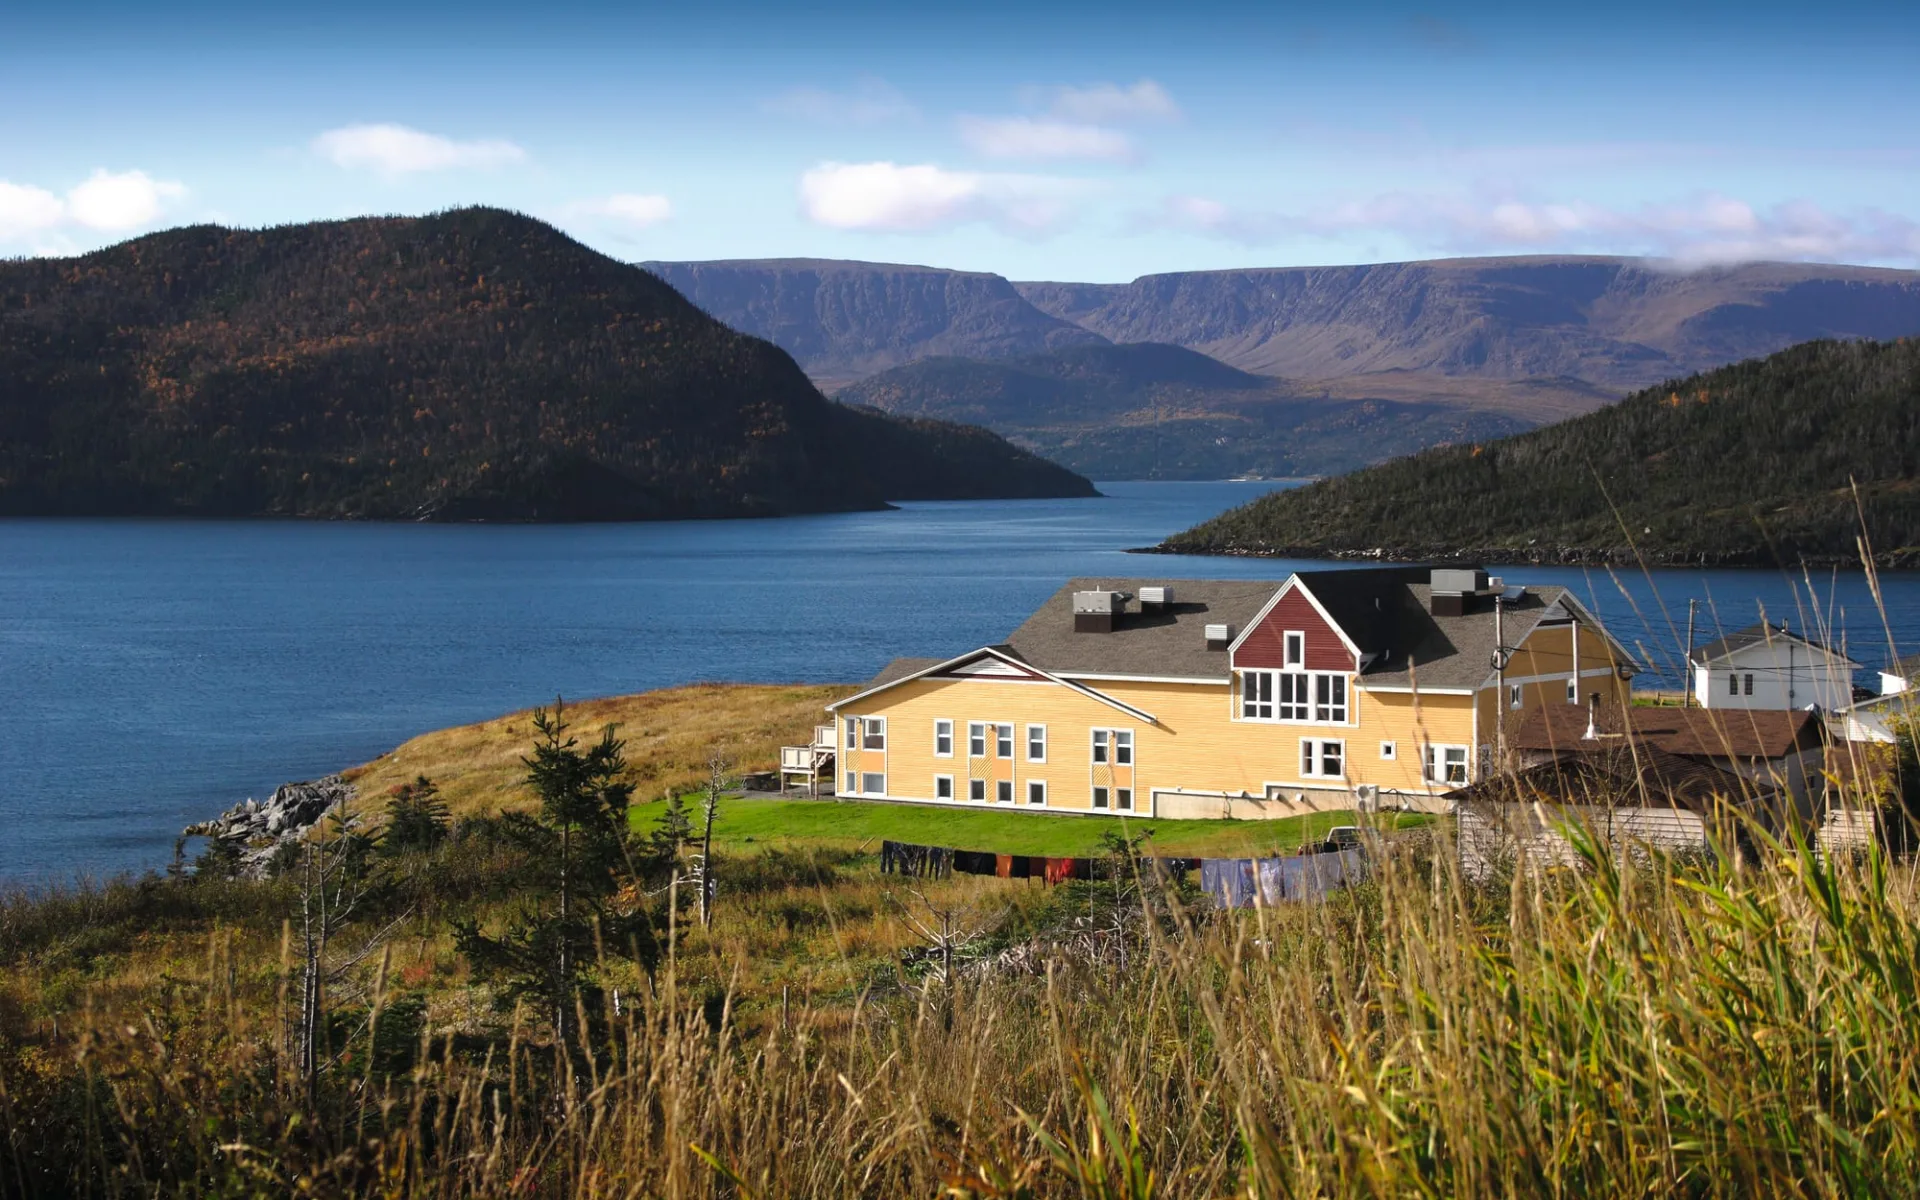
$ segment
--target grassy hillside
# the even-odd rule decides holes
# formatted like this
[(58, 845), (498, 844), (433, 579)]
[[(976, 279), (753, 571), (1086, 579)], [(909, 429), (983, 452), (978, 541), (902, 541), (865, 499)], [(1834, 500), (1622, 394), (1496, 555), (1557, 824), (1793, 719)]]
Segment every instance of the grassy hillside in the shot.
[(1165, 541), (1167, 551), (1563, 563), (1632, 561), (1636, 555), (1661, 563), (1752, 564), (1859, 561), (1855, 541), (1862, 528), (1850, 482), (1857, 482), (1872, 548), (1884, 564), (1920, 563), (1920, 339), (1890, 342), (1815, 342), (1641, 392), (1593, 414), (1497, 441), (1435, 449), (1296, 490), (1270, 495)]
[(928, 358), (873, 375), (837, 393), (839, 399), (900, 415), (917, 415), (982, 425), (1082, 474), (1097, 478), (1219, 478), (1244, 474), (1283, 477), (1339, 472), (1440, 443), (1490, 438), (1530, 427), (1525, 417), (1450, 398), (1410, 402), (1367, 395), (1335, 397), (1322, 385), (1302, 386), (1237, 370), (1199, 353), (1171, 345), (1141, 344), (1082, 346), (998, 361), (946, 357)]
[(166, 514), (468, 520), (649, 519), (871, 508), (896, 497), (1090, 495), (1088, 483), (976, 430), (884, 422), (827, 401), (777, 347), (727, 329), (647, 272), (591, 251), (539, 221), (499, 210), (463, 209), (424, 218), (361, 219), (248, 231), (202, 226), (159, 233), (78, 258), (0, 262), (0, 514)]

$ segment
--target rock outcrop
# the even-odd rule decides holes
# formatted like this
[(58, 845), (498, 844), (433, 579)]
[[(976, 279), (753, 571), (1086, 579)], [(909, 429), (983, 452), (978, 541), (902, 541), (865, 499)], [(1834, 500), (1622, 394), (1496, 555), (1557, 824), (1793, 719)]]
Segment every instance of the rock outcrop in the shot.
[(277, 788), (264, 803), (250, 797), (211, 820), (190, 825), (183, 832), (182, 837), (207, 837), (237, 844), (242, 873), (256, 877), (264, 872), (280, 846), (297, 841), (331, 812), (354, 799), (357, 789), (339, 775), (330, 775), (317, 780), (286, 783)]

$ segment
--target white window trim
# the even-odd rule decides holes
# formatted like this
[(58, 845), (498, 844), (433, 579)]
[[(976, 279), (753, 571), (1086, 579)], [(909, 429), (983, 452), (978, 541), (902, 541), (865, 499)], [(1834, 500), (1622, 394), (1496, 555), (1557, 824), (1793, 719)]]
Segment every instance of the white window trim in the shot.
[[(1112, 787), (1096, 786), (1090, 790), (1090, 811), (1112, 811)], [(1100, 793), (1107, 793), (1105, 804), (1101, 802)]]
[[(954, 755), (956, 741), (955, 730), (955, 722), (951, 719), (935, 719), (934, 726), (934, 757), (944, 759), (952, 759)], [(942, 726), (945, 726), (945, 734), (948, 748), (944, 753), (939, 749)]]
[[(1284, 630), (1282, 637), (1282, 646), (1283, 670), (1306, 671), (1305, 656), (1305, 633), (1301, 630)], [(1297, 658), (1293, 653), (1297, 638), (1299, 652)]]
[(844, 772), (844, 790), (846, 795), (852, 796), (861, 794), (858, 788), (858, 772), (850, 769)]
[[(1046, 807), (1048, 799), (1046, 781), (1029, 779), (1026, 784), (1026, 804), (1030, 807)], [(1034, 799), (1035, 789), (1038, 789), (1039, 800)]]
[[(1001, 804), (1011, 807), (1016, 806), (1019, 794), (1015, 781), (1011, 779), (994, 780), (995, 785), (992, 803)], [(1001, 794), (1004, 790), (1005, 799), (1001, 799)]]
[[(979, 803), (990, 802), (986, 785), (987, 781), (983, 779), (969, 777), (969, 791), (966, 802), (973, 803)], [(979, 789), (980, 795), (976, 798), (973, 793), (976, 787)]]
[(845, 750), (858, 750), (860, 746), (860, 717), (848, 715), (844, 719), (844, 733), (843, 742)]
[[(1031, 763), (1039, 763), (1044, 765), (1047, 761), (1048, 733), (1046, 724), (1028, 724), (1025, 728), (1026, 762)], [(1040, 752), (1037, 756), (1033, 752), (1036, 743), (1035, 735), (1038, 731), (1038, 744)]]
[[(1358, 726), (1356, 697), (1359, 690), (1351, 673), (1342, 671), (1314, 671), (1274, 668), (1243, 668), (1238, 673), (1239, 681), (1232, 711), (1232, 720), (1252, 723), (1343, 728), (1354, 728)], [(1244, 678), (1256, 674), (1272, 677), (1271, 716), (1245, 716)], [(1344, 680), (1344, 716), (1340, 719), (1321, 719), (1316, 716), (1320, 683), (1324, 677)], [(1305, 701), (1289, 702), (1282, 699), (1283, 680), (1293, 680), (1305, 688)], [(1303, 708), (1307, 716), (1297, 717), (1282, 715), (1289, 708)]]
[[(954, 786), (954, 776), (945, 774), (936, 774), (934, 778), (934, 799), (944, 802), (952, 802), (958, 799)], [(947, 793), (944, 797), (940, 793), (940, 785), (943, 781), (947, 786)]]
[[(1017, 761), (1018, 747), (1016, 736), (1018, 732), (1017, 724), (1009, 722), (990, 722), (989, 726), (993, 733), (994, 751), (990, 758), (1011, 762)], [(1001, 748), (1004, 743), (1005, 753), (1001, 753)]]
[[(885, 753), (887, 749), (887, 717), (859, 717), (861, 725), (860, 749), (864, 752)], [(879, 746), (871, 746), (867, 744), (871, 729), (878, 727)]]
[[(1136, 789), (1132, 787), (1120, 787), (1116, 786), (1112, 789), (1111, 798), (1112, 807), (1110, 811), (1130, 813), (1136, 811), (1133, 802), (1136, 796)], [(1126, 797), (1126, 803), (1122, 806), (1121, 801), (1122, 792)]]
[[(885, 770), (877, 772), (861, 772), (861, 795), (876, 796), (883, 796), (887, 795), (886, 774)], [(877, 778), (880, 782), (880, 787), (876, 790), (867, 788), (867, 783), (870, 778)]]
[(1380, 742), (1379, 758), (1383, 761), (1397, 761), (1397, 742), (1389, 740)]
[[(1300, 739), (1301, 754), (1300, 759), (1303, 768), (1310, 758), (1314, 769), (1310, 771), (1302, 770), (1302, 779), (1324, 780), (1329, 779), (1345, 779), (1351, 776), (1344, 738), (1326, 738), (1306, 737)], [(1337, 773), (1325, 773), (1321, 768), (1324, 761), (1324, 748), (1330, 745), (1338, 745), (1341, 770)], [(1307, 750), (1309, 746), (1313, 748), (1310, 757)]]
[[(968, 757), (984, 759), (989, 757), (987, 750), (987, 731), (989, 723), (980, 721), (969, 721), (967, 725)], [(977, 754), (973, 748), (977, 740), (980, 749)]]
[[(1466, 786), (1472, 782), (1474, 763), (1473, 747), (1462, 744), (1438, 743), (1427, 743), (1424, 748), (1421, 767), (1423, 781), (1431, 785), (1446, 787)], [(1461, 781), (1455, 782), (1444, 778), (1445, 766), (1445, 751), (1456, 750), (1461, 752), (1464, 777)], [(1435, 776), (1438, 767), (1440, 777)]]

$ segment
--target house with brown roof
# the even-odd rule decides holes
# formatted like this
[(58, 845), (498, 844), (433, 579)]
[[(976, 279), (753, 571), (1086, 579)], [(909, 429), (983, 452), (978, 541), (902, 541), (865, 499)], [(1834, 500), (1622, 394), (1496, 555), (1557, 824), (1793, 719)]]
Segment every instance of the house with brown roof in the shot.
[(1624, 704), (1635, 661), (1564, 587), (1508, 587), (1477, 569), (1386, 567), (1304, 571), (1279, 581), (1071, 579), (1003, 641), (943, 660), (898, 658), (855, 694), (829, 707), (837, 740), (835, 782), (841, 796), (947, 805), (1162, 817), (1278, 817), (1307, 811), (1383, 807), (1444, 809), (1448, 793), (1483, 776), (1509, 731), (1544, 706), (1577, 711), (1585, 694)]
[(1471, 876), (1483, 876), (1502, 855), (1523, 855), (1537, 864), (1571, 865), (1575, 857), (1565, 826), (1576, 822), (1611, 844), (1651, 846), (1670, 852), (1705, 852), (1713, 842), (1732, 847), (1743, 835), (1739, 813), (1782, 835), (1791, 823), (1812, 837), (1824, 798), (1825, 723), (1812, 711), (1726, 710), (1632, 706), (1591, 697), (1585, 711), (1554, 708), (1533, 712), (1512, 733), (1514, 770), (1456, 792), (1457, 840), (1463, 869)]

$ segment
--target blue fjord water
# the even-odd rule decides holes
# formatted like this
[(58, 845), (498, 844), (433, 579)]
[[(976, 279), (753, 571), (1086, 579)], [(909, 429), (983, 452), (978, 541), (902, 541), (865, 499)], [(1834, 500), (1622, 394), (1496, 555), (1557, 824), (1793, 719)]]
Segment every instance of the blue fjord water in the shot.
[[(160, 521), (0, 521), (0, 880), (50, 880), (163, 866), (179, 829), (249, 795), (370, 759), (411, 735), (552, 699), (616, 694), (698, 680), (841, 681), (864, 679), (895, 654), (944, 655), (1000, 639), (1068, 575), (1283, 578), (1295, 562), (1125, 554), (1278, 485), (1217, 483), (1104, 483), (1105, 499), (912, 504), (895, 511), (769, 520), (580, 526), (466, 526)], [(1703, 632), (1753, 621), (1759, 603), (1803, 629), (1814, 621), (1804, 581), (1777, 571), (1664, 572), (1616, 577), (1605, 571), (1506, 568), (1510, 581), (1569, 584), (1670, 680), (1690, 598), (1701, 599)], [(1815, 580), (1822, 618), (1846, 616), (1854, 657), (1878, 666), (1889, 640), (1862, 578), (1857, 574)], [(1904, 652), (1920, 644), (1920, 578), (1887, 580), (1887, 614)]]

